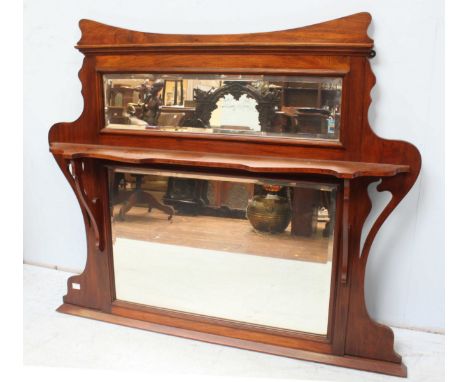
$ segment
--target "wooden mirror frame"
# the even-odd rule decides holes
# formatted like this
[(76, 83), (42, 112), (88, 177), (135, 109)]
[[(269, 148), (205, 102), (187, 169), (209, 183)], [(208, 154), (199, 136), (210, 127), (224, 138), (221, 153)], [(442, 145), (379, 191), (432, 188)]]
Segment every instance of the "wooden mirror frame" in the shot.
[[(367, 115), (371, 100), (370, 93), (375, 81), (368, 58), (373, 54), (373, 42), (366, 33), (372, 18), (367, 12), (305, 27), (276, 32), (230, 35), (173, 35), (136, 32), (86, 20), (79, 21), (82, 35), (77, 47), (85, 56), (80, 75), (85, 109), (75, 122), (54, 124), (49, 133), (50, 150), (75, 193), (83, 214), (87, 240), (87, 262), (83, 273), (68, 279), (68, 290), (58, 311), (65, 313), (188, 338), (301, 359), (406, 377), (406, 367), (394, 349), (394, 337), (391, 329), (374, 321), (367, 313), (364, 294), (365, 268), (373, 240), (386, 219), (413, 186), (420, 172), (421, 160), (418, 150), (410, 143), (379, 138), (370, 128)], [(334, 181), (339, 184), (336, 233), (336, 252), (333, 264), (328, 336), (301, 336), (286, 330), (265, 330), (257, 326), (133, 304), (116, 300), (114, 282), (107, 165), (117, 165), (260, 177)], [(231, 73), (334, 76), (343, 77), (341, 134), (339, 141), (270, 138), (146, 131), (112, 130), (104, 127), (103, 73)], [(372, 206), (366, 187), (379, 179), (378, 191), (390, 191), (392, 198), (373, 224), (361, 247), (361, 230)]]

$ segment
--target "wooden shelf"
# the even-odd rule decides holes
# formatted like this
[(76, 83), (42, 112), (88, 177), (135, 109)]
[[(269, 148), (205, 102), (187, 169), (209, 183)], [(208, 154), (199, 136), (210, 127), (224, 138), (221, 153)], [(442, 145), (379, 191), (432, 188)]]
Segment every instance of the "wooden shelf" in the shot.
[(401, 165), (344, 161), (267, 157), (261, 157), (248, 155), (224, 154), (168, 150), (146, 149), (142, 148), (66, 143), (52, 143), (50, 147), (51, 152), (66, 159), (92, 158), (134, 164), (165, 164), (240, 170), (258, 173), (283, 173), (306, 174), (329, 175), (337, 178), (348, 179), (367, 176), (380, 177), (389, 177), (400, 173), (409, 172), (410, 167), (406, 165)]

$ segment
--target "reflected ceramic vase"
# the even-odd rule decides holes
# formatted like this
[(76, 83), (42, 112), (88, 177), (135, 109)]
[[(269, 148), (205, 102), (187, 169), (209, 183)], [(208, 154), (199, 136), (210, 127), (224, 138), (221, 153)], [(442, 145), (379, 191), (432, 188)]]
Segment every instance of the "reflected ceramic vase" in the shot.
[(250, 199), (247, 208), (247, 217), (254, 228), (258, 231), (272, 233), (282, 233), (288, 226), (291, 220), (291, 210), (288, 199), (285, 197), (279, 196), (276, 192), (280, 190), (281, 186), (263, 186), (268, 191), (267, 195), (257, 195)]

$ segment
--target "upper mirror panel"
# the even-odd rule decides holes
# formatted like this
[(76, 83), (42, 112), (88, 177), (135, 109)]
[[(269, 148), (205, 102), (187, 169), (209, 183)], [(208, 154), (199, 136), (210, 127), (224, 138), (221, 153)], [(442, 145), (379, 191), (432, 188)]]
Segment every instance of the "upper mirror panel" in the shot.
[(127, 74), (107, 74), (103, 75), (105, 107), (105, 124), (108, 129), (120, 129), (144, 130), (266, 137), (305, 139), (339, 140), (340, 134), (342, 77), (241, 75), (201, 74)]

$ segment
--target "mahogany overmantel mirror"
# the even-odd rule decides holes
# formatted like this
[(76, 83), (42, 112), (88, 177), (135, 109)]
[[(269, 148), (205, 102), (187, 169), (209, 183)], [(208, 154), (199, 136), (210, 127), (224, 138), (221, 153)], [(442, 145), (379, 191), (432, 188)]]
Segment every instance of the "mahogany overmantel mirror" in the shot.
[[(394, 350), (393, 330), (372, 320), (367, 313), (364, 296), (365, 267), (373, 241), (382, 224), (413, 186), (422, 164), (418, 150), (407, 142), (381, 139), (372, 132), (367, 119), (371, 90), (375, 81), (368, 59), (373, 56), (373, 42), (366, 33), (372, 16), (362, 13), (319, 24), (277, 32), (233, 35), (172, 35), (135, 32), (85, 20), (80, 21), (82, 36), (77, 47), (85, 56), (80, 75), (85, 110), (75, 122), (54, 124), (49, 133), (50, 150), (73, 189), (83, 212), (87, 241), (87, 261), (83, 274), (71, 277), (60, 312), (178, 336), (284, 356), (406, 377), (406, 366)], [(367, 186), (379, 181), (378, 191), (389, 191), (393, 196), (364, 237), (360, 232), (372, 207)]]

